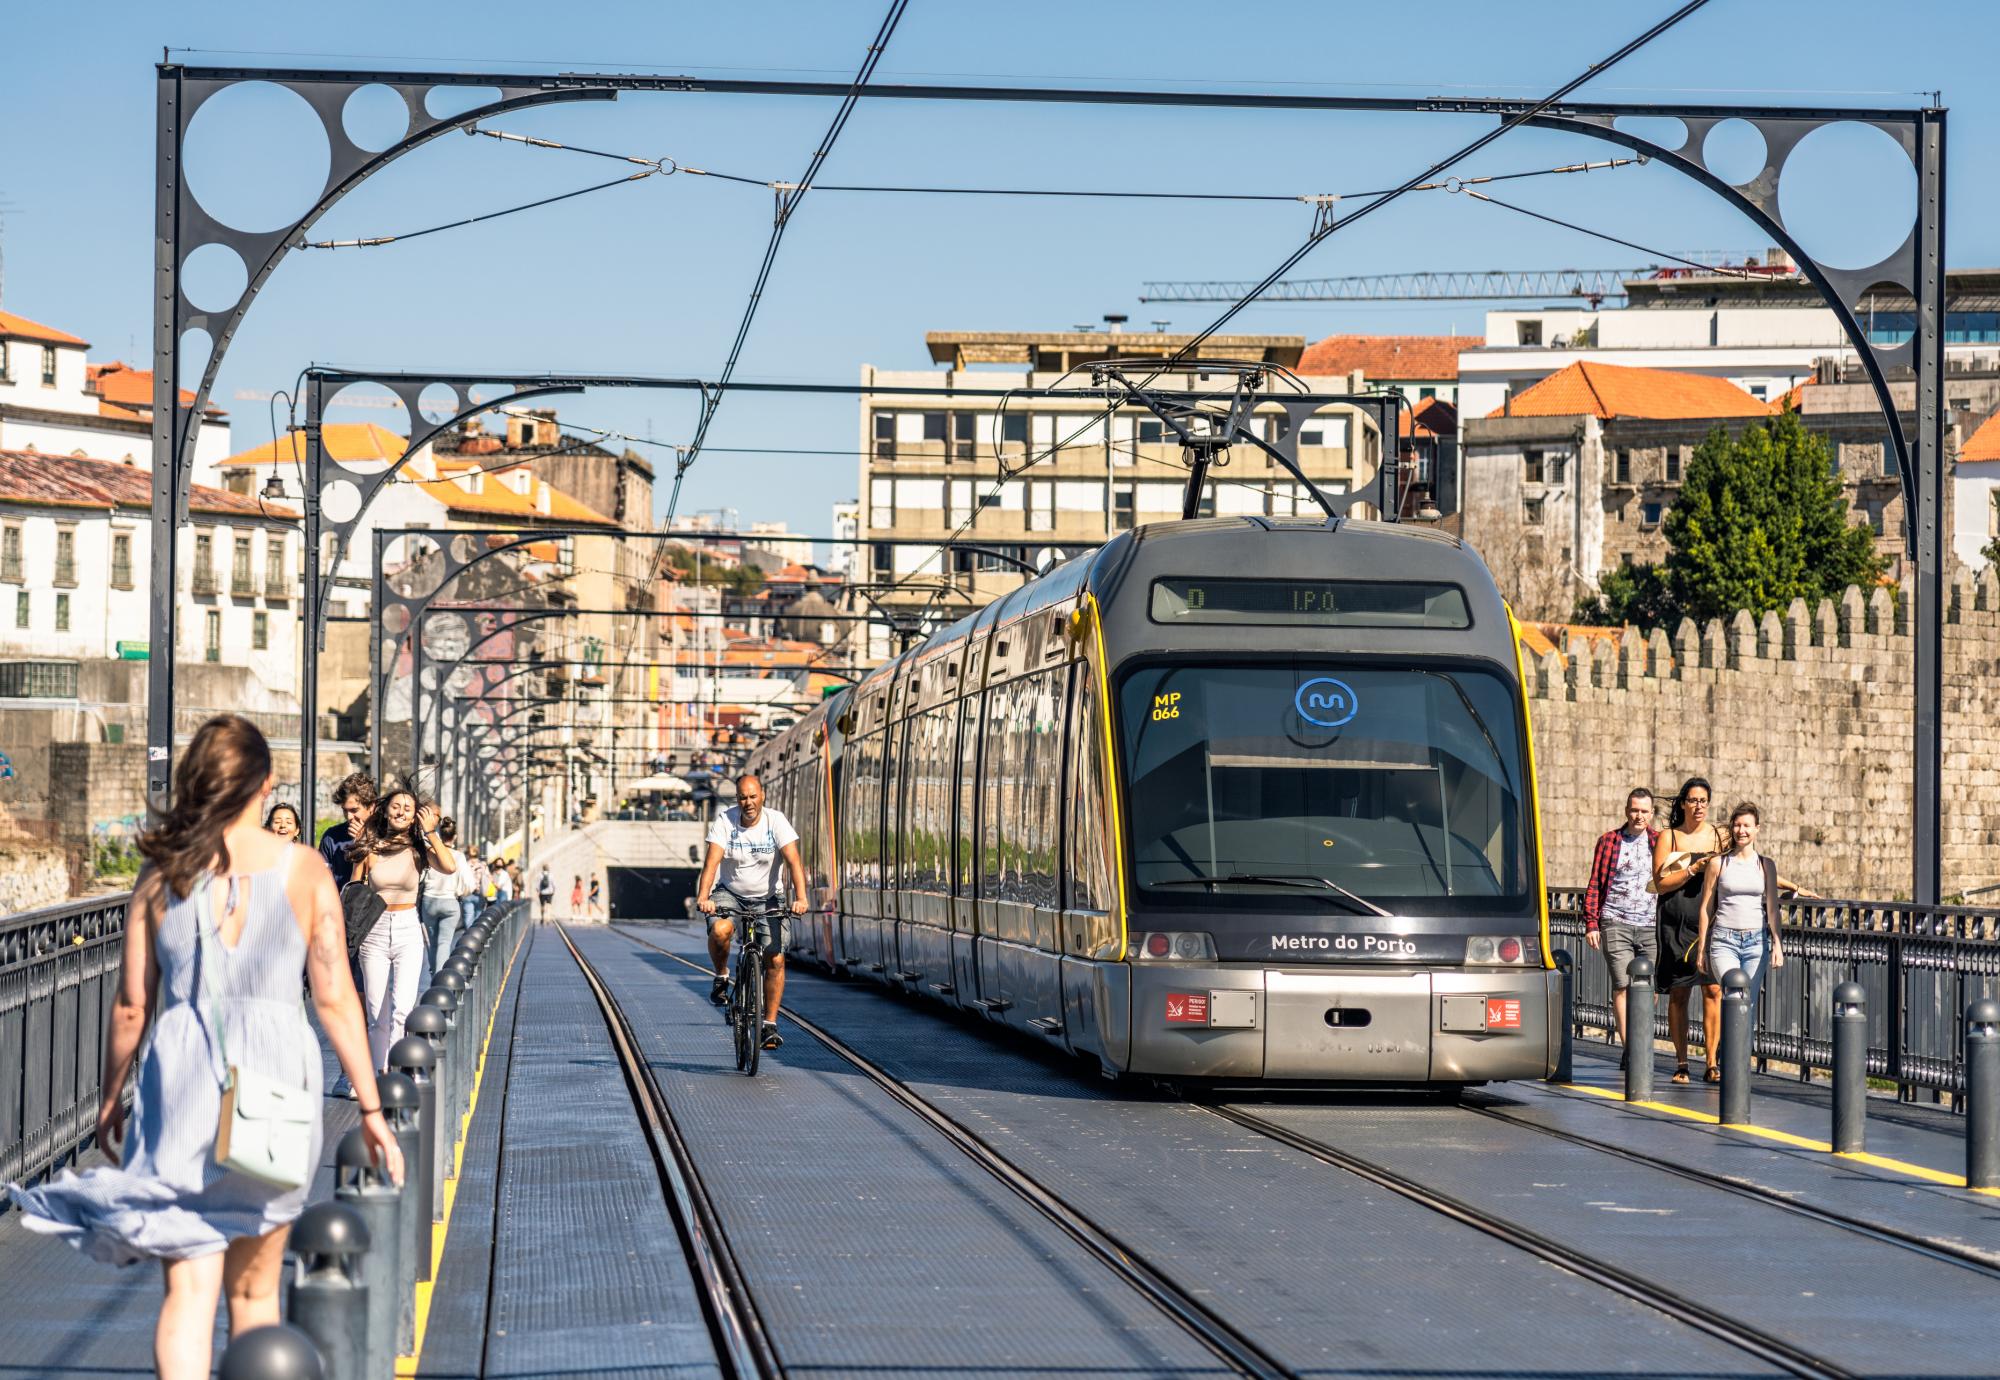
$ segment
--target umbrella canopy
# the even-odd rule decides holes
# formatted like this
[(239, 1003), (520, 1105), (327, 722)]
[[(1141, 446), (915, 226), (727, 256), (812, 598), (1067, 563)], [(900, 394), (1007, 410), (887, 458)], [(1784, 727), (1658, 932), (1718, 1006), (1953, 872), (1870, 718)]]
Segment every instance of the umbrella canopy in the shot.
[(632, 794), (645, 793), (686, 794), (692, 789), (688, 782), (675, 775), (663, 773), (643, 778), (626, 786), (627, 792)]

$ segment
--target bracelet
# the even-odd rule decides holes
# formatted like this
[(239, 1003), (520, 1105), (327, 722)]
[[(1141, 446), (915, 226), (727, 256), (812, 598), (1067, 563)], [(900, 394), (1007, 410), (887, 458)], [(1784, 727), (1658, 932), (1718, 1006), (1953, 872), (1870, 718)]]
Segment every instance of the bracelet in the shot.
[(359, 1112), (362, 1117), (381, 1113), (382, 1109), (379, 1105), (375, 1108), (360, 1108)]

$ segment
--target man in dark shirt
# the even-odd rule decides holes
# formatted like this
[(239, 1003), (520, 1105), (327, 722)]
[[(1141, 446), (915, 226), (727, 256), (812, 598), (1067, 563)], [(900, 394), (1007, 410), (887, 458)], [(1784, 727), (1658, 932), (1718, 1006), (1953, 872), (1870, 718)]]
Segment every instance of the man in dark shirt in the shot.
[(337, 887), (344, 887), (351, 878), (352, 865), (347, 856), (349, 847), (361, 829), (378, 798), (375, 783), (367, 774), (355, 771), (341, 781), (334, 791), (334, 801), (344, 814), (344, 821), (328, 829), (319, 841), (319, 851), (331, 870)]

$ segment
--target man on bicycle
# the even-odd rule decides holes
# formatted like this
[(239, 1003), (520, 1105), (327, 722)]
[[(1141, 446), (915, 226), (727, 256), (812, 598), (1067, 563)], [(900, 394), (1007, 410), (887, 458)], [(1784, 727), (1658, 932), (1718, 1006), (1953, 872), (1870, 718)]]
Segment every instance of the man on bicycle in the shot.
[[(774, 864), (782, 857), (790, 883), (790, 914), (803, 915), (807, 908), (807, 883), (794, 829), (782, 813), (765, 805), (763, 785), (755, 774), (747, 773), (736, 779), (737, 804), (718, 813), (709, 828), (705, 857), (696, 893), (697, 909), (712, 917), (708, 929), (708, 948), (716, 970), (710, 998), (719, 1005), (727, 1004), (729, 985), (727, 969), (735, 915), (765, 908), (778, 897)], [(782, 916), (770, 918), (763, 948), (767, 976), (762, 1034), (762, 1047), (775, 1050), (782, 1042), (775, 1020), (784, 986), (784, 955), (788, 928)], [(719, 882), (724, 900), (719, 904), (710, 894)]]

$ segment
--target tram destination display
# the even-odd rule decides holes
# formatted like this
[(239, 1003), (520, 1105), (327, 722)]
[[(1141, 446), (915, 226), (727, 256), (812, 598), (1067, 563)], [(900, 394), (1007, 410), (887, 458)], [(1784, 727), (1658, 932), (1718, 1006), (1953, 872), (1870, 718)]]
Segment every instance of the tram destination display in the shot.
[(1162, 577), (1152, 584), (1150, 611), (1151, 620), (1165, 624), (1308, 624), (1321, 626), (1465, 629), (1472, 623), (1464, 593), (1456, 584), (1338, 580)]

